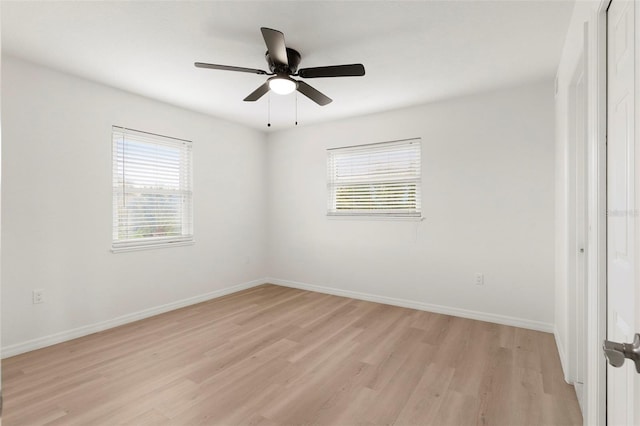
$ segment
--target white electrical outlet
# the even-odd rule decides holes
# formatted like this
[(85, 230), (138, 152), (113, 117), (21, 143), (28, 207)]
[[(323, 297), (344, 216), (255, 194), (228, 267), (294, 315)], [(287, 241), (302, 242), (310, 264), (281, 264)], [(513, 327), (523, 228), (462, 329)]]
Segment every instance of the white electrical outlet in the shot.
[(39, 304), (44, 303), (44, 289), (34, 289), (32, 292), (32, 303), (35, 304)]
[(476, 273), (475, 276), (475, 284), (478, 285), (484, 285), (484, 275), (481, 273)]

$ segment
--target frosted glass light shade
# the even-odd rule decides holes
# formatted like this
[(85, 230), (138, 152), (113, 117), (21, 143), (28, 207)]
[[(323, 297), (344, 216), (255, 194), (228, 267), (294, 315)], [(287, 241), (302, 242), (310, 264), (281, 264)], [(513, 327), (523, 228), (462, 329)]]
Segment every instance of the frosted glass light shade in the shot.
[(269, 87), (274, 93), (282, 95), (286, 95), (291, 93), (297, 89), (297, 83), (293, 79), (280, 77), (275, 77), (269, 80)]

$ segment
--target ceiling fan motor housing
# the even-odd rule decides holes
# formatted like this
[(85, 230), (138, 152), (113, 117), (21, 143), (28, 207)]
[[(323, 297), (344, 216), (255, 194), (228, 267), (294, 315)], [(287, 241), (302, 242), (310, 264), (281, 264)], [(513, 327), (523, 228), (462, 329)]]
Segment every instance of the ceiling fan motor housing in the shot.
[(281, 74), (286, 74), (290, 75), (296, 73), (301, 60), (301, 56), (299, 52), (294, 49), (286, 47), (288, 66), (283, 64), (276, 64), (270, 56), (268, 50), (265, 54), (265, 58), (268, 64), (269, 68), (272, 73)]

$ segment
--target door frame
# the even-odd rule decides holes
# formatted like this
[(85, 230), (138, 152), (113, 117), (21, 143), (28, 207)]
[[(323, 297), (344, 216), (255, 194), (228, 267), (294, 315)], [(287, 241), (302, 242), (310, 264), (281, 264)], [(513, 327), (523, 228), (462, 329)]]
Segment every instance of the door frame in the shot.
[(588, 168), (587, 155), (588, 121), (587, 117), (588, 109), (588, 70), (587, 66), (588, 50), (588, 23), (583, 25), (583, 47), (576, 65), (571, 75), (567, 98), (568, 114), (568, 135), (567, 155), (568, 197), (567, 202), (568, 220), (566, 230), (567, 250), (566, 259), (567, 300), (575, 302), (567, 305), (567, 321), (568, 335), (565, 380), (574, 385), (583, 414), (585, 414), (586, 399), (584, 388), (586, 381), (586, 355), (587, 351), (586, 328), (588, 265), (587, 258), (588, 214), (587, 210), (588, 196)]
[(584, 424), (606, 424), (606, 364), (601, 347), (606, 338), (607, 308), (607, 233), (606, 166), (607, 74), (607, 10), (611, 0), (600, 0), (590, 30), (588, 60), (588, 72), (591, 77), (588, 81), (588, 167), (588, 199), (589, 231), (587, 247), (588, 278), (587, 285), (587, 345), (589, 349), (587, 354), (586, 413)]

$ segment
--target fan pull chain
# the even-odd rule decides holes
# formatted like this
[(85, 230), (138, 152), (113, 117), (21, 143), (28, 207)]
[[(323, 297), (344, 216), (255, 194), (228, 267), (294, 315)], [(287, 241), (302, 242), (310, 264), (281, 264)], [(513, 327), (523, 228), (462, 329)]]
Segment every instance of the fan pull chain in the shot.
[(270, 108), (271, 104), (270, 100), (271, 96), (269, 91), (268, 96), (268, 120), (267, 127), (271, 127), (270, 116)]
[(297, 127), (298, 123), (298, 99), (297, 90), (295, 93), (295, 124)]

